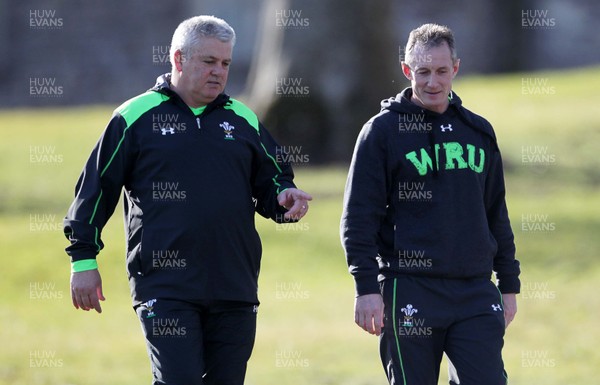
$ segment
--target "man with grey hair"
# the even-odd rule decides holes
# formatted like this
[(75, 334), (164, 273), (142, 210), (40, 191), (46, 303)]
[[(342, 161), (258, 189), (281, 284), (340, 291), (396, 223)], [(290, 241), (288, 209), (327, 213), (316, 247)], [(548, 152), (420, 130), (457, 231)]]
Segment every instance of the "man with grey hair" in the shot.
[[(515, 316), (520, 271), (506, 205), (502, 162), (494, 131), (488, 121), (464, 108), (460, 99), (452, 89), (452, 81), (459, 69), (452, 31), (446, 27), (434, 24), (425, 24), (410, 33), (402, 67), (403, 73), (412, 85), (396, 96), (382, 101), (380, 112), (365, 124), (358, 137), (346, 187), (341, 225), (341, 237), (350, 271), (356, 282), (355, 322), (367, 332), (380, 336), (380, 355), (390, 384), (437, 385), (442, 356), (445, 352), (451, 362), (451, 384), (472, 385), (498, 385), (508, 383), (501, 355), (505, 329)], [(490, 279), (494, 273), (498, 284)]]
[(153, 88), (118, 107), (91, 155), (76, 186), (76, 196), (64, 221), (65, 234), (71, 243), (66, 250), (72, 262), (71, 291), (73, 304), (77, 309), (102, 311), (99, 301), (105, 301), (96, 256), (103, 247), (100, 235), (123, 191), (127, 246), (127, 269), (133, 303), (145, 335), (155, 385), (243, 384), (248, 360), (253, 349), (258, 305), (257, 285), (261, 256), (261, 243), (254, 224), (255, 211), (279, 223), (298, 221), (306, 214), (311, 196), (295, 187), (291, 167), (276, 160), (278, 145), (247, 106), (224, 93), (236, 34), (225, 21), (211, 16), (197, 16), (182, 22), (174, 33), (171, 50), (172, 72), (159, 77)]

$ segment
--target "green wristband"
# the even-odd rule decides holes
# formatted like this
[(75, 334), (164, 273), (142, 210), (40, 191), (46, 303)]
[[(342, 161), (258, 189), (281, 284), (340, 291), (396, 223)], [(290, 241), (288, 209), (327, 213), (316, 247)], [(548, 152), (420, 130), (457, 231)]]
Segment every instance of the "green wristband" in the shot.
[(75, 261), (71, 263), (71, 271), (74, 272), (81, 272), (89, 270), (98, 269), (97, 259), (85, 259), (83, 260)]

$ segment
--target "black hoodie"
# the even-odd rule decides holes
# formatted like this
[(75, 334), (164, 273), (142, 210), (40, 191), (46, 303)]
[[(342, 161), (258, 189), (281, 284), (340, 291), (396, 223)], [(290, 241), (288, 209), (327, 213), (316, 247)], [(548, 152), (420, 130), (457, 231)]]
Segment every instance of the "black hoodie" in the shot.
[(254, 223), (254, 212), (281, 222), (286, 210), (277, 204), (277, 196), (283, 189), (294, 187), (292, 168), (277, 161), (278, 145), (259, 122), (255, 114), (240, 102), (222, 94), (204, 108), (192, 111), (170, 87), (167, 75), (159, 78), (156, 87), (118, 107), (91, 155), (76, 186), (76, 196), (64, 221), (65, 233), (72, 244), (66, 249), (71, 258), (74, 271), (88, 270), (96, 265), (96, 254), (102, 249), (101, 232), (114, 210), (123, 190), (124, 198), (127, 251), (127, 268), (134, 305), (155, 298), (168, 298), (184, 300), (230, 300), (257, 303), (257, 280), (260, 268), (261, 244)]
[(502, 293), (518, 293), (520, 288), (519, 275), (519, 263), (515, 258), (515, 247), (506, 206), (502, 161), (493, 129), (486, 120), (462, 107), (460, 98), (451, 92), (449, 108), (442, 114), (423, 109), (410, 101), (412, 90), (408, 88), (394, 98), (381, 101), (381, 112), (367, 122), (358, 137), (347, 181), (341, 225), (341, 236), (350, 272), (355, 277), (357, 295), (379, 293), (378, 281), (400, 275), (410, 275), (462, 279), (490, 277), (495, 270), (499, 288)]

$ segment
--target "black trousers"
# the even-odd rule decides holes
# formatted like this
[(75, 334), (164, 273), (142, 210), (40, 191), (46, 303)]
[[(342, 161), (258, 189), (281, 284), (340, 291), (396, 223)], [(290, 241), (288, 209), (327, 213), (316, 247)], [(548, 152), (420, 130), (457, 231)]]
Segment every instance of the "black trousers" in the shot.
[(381, 285), (385, 308), (384, 329), (380, 339), (380, 351), (382, 362), (390, 385), (437, 385), (442, 357), (445, 352), (455, 369), (450, 381), (450, 385), (506, 385), (508, 381), (501, 356), (505, 326), (501, 295), (495, 285), (488, 279), (457, 280), (405, 276), (385, 280)]
[(195, 303), (157, 298), (146, 302), (135, 309), (140, 320), (146, 340), (153, 376), (153, 385), (243, 385), (245, 376), (247, 363), (251, 355), (255, 338), (257, 309), (256, 305), (241, 302), (215, 301)]

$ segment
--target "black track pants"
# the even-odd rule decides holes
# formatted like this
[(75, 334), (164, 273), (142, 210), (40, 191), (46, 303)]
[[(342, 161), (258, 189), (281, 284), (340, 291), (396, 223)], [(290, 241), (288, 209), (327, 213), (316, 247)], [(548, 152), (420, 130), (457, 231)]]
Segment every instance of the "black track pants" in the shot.
[(202, 304), (160, 299), (151, 300), (137, 307), (136, 311), (141, 322), (146, 341), (153, 374), (153, 385), (243, 385), (247, 362), (251, 355), (255, 339), (257, 307), (251, 304), (226, 302), (207, 302)]
[(471, 385), (507, 385), (507, 379), (501, 355), (505, 326), (501, 295), (495, 285), (489, 279), (455, 280), (406, 276), (386, 280), (381, 284), (385, 307), (384, 329), (380, 339), (380, 351), (382, 362), (390, 384), (397, 385), (437, 385), (442, 357), (444, 351), (456, 370), (457, 378), (451, 378), (450, 384)]

